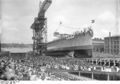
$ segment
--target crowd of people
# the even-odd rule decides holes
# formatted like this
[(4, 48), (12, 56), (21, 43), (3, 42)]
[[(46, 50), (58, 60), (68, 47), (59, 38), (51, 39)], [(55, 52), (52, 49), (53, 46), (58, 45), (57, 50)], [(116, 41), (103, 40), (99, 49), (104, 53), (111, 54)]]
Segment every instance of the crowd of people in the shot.
[(3, 80), (35, 80), (40, 79), (44, 80), (45, 78), (45, 76), (50, 76), (50, 73), (46, 71), (48, 70), (45, 69), (50, 68), (48, 69), (53, 68), (57, 68), (58, 70), (58, 66), (60, 69), (60, 67), (64, 69), (71, 69), (69, 68), (73, 69), (72, 68), (74, 69), (76, 66), (77, 65), (85, 64), (84, 65), (86, 64), (82, 61), (74, 59), (74, 60), (70, 58), (66, 59), (54, 58), (55, 57), (45, 56), (34, 56), (30, 53), (31, 54), (27, 54), (27, 56), (21, 59), (15, 59), (18, 57), (6, 56), (2, 56), (0, 60), (0, 79)]
[(40, 78), (42, 73), (41, 71), (41, 67), (45, 66), (45, 63), (38, 61), (39, 60), (38, 57), (34, 58), (30, 58), (26, 59), (27, 58), (23, 59), (16, 59), (9, 57), (5, 57), (7, 56), (3, 57), (0, 59), (0, 79), (3, 80), (36, 80), (36, 78), (42, 79)]
[[(84, 59), (79, 60), (81, 59), (69, 58), (59, 58), (47, 56), (34, 56), (30, 53), (31, 54), (27, 54), (27, 56), (23, 58), (19, 59), (16, 58), (18, 57), (6, 56), (0, 57), (0, 79), (3, 80), (40, 80), (38, 79), (45, 80), (47, 78), (49, 79), (54, 77), (55, 75), (54, 73), (54, 76), (52, 75), (53, 73), (47, 70), (57, 69), (58, 70), (74, 70), (78, 71), (77, 70), (81, 71), (83, 70), (84, 72), (85, 68), (87, 71), (89, 67), (93, 65), (91, 65)], [(84, 71), (83, 69), (84, 67)]]

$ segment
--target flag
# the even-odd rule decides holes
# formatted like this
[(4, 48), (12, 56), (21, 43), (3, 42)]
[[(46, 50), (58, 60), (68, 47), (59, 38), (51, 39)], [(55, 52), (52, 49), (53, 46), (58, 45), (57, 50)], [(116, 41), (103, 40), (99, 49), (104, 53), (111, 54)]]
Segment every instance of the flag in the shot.
[(91, 20), (91, 23), (95, 23), (95, 20)]

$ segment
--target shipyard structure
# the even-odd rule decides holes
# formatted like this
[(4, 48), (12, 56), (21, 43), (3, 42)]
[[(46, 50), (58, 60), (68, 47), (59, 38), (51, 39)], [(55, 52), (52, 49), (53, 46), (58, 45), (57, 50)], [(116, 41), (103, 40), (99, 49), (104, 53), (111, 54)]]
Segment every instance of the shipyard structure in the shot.
[(90, 27), (86, 29), (84, 29), (84, 31), (73, 33), (75, 34), (68, 35), (64, 35), (60, 38), (56, 40), (49, 42), (47, 42), (47, 18), (45, 18), (45, 13), (51, 4), (52, 2), (52, 0), (44, 0), (40, 5), (38, 16), (36, 17), (31, 27), (33, 30), (33, 38), (32, 36), (33, 42), (33, 51), (35, 55), (37, 54), (41, 55), (45, 54), (51, 56), (58, 56), (58, 57), (62, 56), (79, 57), (81, 58), (86, 57), (92, 57), (92, 42), (93, 32), (91, 28), (92, 27)]
[[(41, 55), (45, 54), (49, 56), (55, 56), (60, 57), (64, 56), (80, 58), (91, 58), (93, 56), (93, 52), (99, 52), (111, 54), (119, 55), (120, 51), (119, 40), (120, 39), (119, 36), (115, 36), (105, 37), (104, 40), (94, 39), (92, 39), (93, 35), (93, 31), (91, 26), (86, 29), (82, 30), (84, 31), (75, 32), (72, 34), (59, 34), (59, 32), (55, 32), (55, 35), (59, 36), (59, 38), (50, 42), (47, 42), (47, 18), (45, 17), (45, 13), (52, 3), (52, 0), (45, 0), (41, 3), (40, 3), (38, 15), (34, 20), (33, 25), (32, 23), (31, 27), (33, 30), (33, 38), (32, 36), (33, 42), (33, 51), (35, 55), (37, 55), (35, 54)], [(94, 20), (92, 20), (92, 23), (94, 23)]]
[(52, 2), (52, 0), (44, 0), (42, 3), (41, 1), (39, 7), (39, 11), (38, 15), (34, 20), (33, 25), (32, 23), (31, 27), (33, 31), (33, 38), (32, 36), (33, 42), (33, 51), (36, 56), (36, 54), (39, 55), (44, 55), (42, 54), (46, 52), (46, 48), (47, 36), (47, 18), (45, 17), (45, 13), (51, 4)]

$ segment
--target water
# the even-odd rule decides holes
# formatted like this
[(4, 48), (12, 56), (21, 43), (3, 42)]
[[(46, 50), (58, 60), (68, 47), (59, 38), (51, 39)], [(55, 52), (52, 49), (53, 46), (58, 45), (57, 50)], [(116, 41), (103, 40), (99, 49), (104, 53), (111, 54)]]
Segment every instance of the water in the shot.
[(32, 51), (32, 48), (2, 48), (2, 51), (8, 51), (12, 53), (20, 53)]

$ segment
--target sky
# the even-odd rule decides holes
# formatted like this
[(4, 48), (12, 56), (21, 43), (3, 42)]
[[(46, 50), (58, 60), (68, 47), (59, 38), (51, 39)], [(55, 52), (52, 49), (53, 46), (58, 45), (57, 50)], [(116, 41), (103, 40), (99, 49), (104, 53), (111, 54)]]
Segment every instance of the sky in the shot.
[[(70, 34), (76, 31), (80, 31), (87, 27), (92, 25), (92, 28), (94, 32), (94, 37), (103, 38), (109, 35), (109, 31), (113, 35), (119, 34), (120, 27), (117, 29), (115, 25), (116, 19), (116, 5), (115, 0), (52, 0), (52, 3), (46, 13), (47, 20), (48, 32), (47, 37), (48, 35), (48, 42), (56, 38), (53, 35), (53, 33), (57, 31), (57, 32)], [(0, 20), (1, 28), (0, 33), (1, 31), (2, 37), (2, 42), (7, 43), (30, 43), (34, 42), (32, 40), (33, 33), (31, 28), (30, 28), (32, 23), (34, 22), (34, 18), (37, 16), (39, 8), (39, 1), (41, 0), (2, 0), (2, 20)], [(95, 19), (95, 23), (93, 24), (91, 24), (91, 20)], [(60, 22), (62, 22), (62, 25), (59, 25)], [(120, 16), (118, 19), (120, 23)]]

